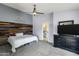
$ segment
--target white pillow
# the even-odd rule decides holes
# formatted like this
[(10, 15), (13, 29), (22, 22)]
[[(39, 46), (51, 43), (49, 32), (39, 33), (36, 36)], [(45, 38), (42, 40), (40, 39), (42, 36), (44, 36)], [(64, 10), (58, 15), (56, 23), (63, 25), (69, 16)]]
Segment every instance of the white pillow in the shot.
[(16, 36), (23, 36), (23, 33), (16, 33)]

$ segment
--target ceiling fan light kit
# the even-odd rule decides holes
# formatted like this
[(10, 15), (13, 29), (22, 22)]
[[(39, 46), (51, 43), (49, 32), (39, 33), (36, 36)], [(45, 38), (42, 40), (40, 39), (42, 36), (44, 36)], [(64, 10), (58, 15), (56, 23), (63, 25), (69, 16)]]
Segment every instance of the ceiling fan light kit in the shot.
[(36, 12), (33, 12), (34, 17), (36, 14)]

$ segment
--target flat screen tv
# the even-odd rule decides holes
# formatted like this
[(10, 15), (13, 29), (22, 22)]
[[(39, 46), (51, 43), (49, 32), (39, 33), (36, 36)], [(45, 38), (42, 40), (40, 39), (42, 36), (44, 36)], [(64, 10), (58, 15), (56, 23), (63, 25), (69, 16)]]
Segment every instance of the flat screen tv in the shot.
[(72, 25), (58, 25), (58, 34), (70, 34), (75, 35), (79, 35), (79, 24), (74, 24)]

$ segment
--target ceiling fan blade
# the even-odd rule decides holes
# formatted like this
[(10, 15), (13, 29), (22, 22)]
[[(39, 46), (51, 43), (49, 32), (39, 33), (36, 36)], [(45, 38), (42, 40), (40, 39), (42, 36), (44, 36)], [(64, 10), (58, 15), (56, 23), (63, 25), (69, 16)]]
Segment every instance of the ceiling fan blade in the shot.
[(33, 12), (25, 12), (28, 14), (33, 14)]
[(35, 12), (38, 14), (43, 14), (45, 13), (39, 12)]

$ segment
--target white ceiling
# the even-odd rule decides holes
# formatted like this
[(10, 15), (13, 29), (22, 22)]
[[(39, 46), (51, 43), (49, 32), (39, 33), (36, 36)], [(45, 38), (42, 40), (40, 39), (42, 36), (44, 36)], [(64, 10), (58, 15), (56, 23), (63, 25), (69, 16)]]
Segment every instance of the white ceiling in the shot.
[[(54, 12), (68, 10), (79, 9), (79, 3), (38, 3), (36, 4), (37, 6), (36, 5), (37, 11), (39, 11), (45, 13), (49, 13)], [(16, 9), (20, 10), (24, 12), (26, 12), (30, 14), (30, 12), (34, 11), (33, 10), (33, 7), (34, 3), (4, 3), (4, 5), (6, 5)]]

